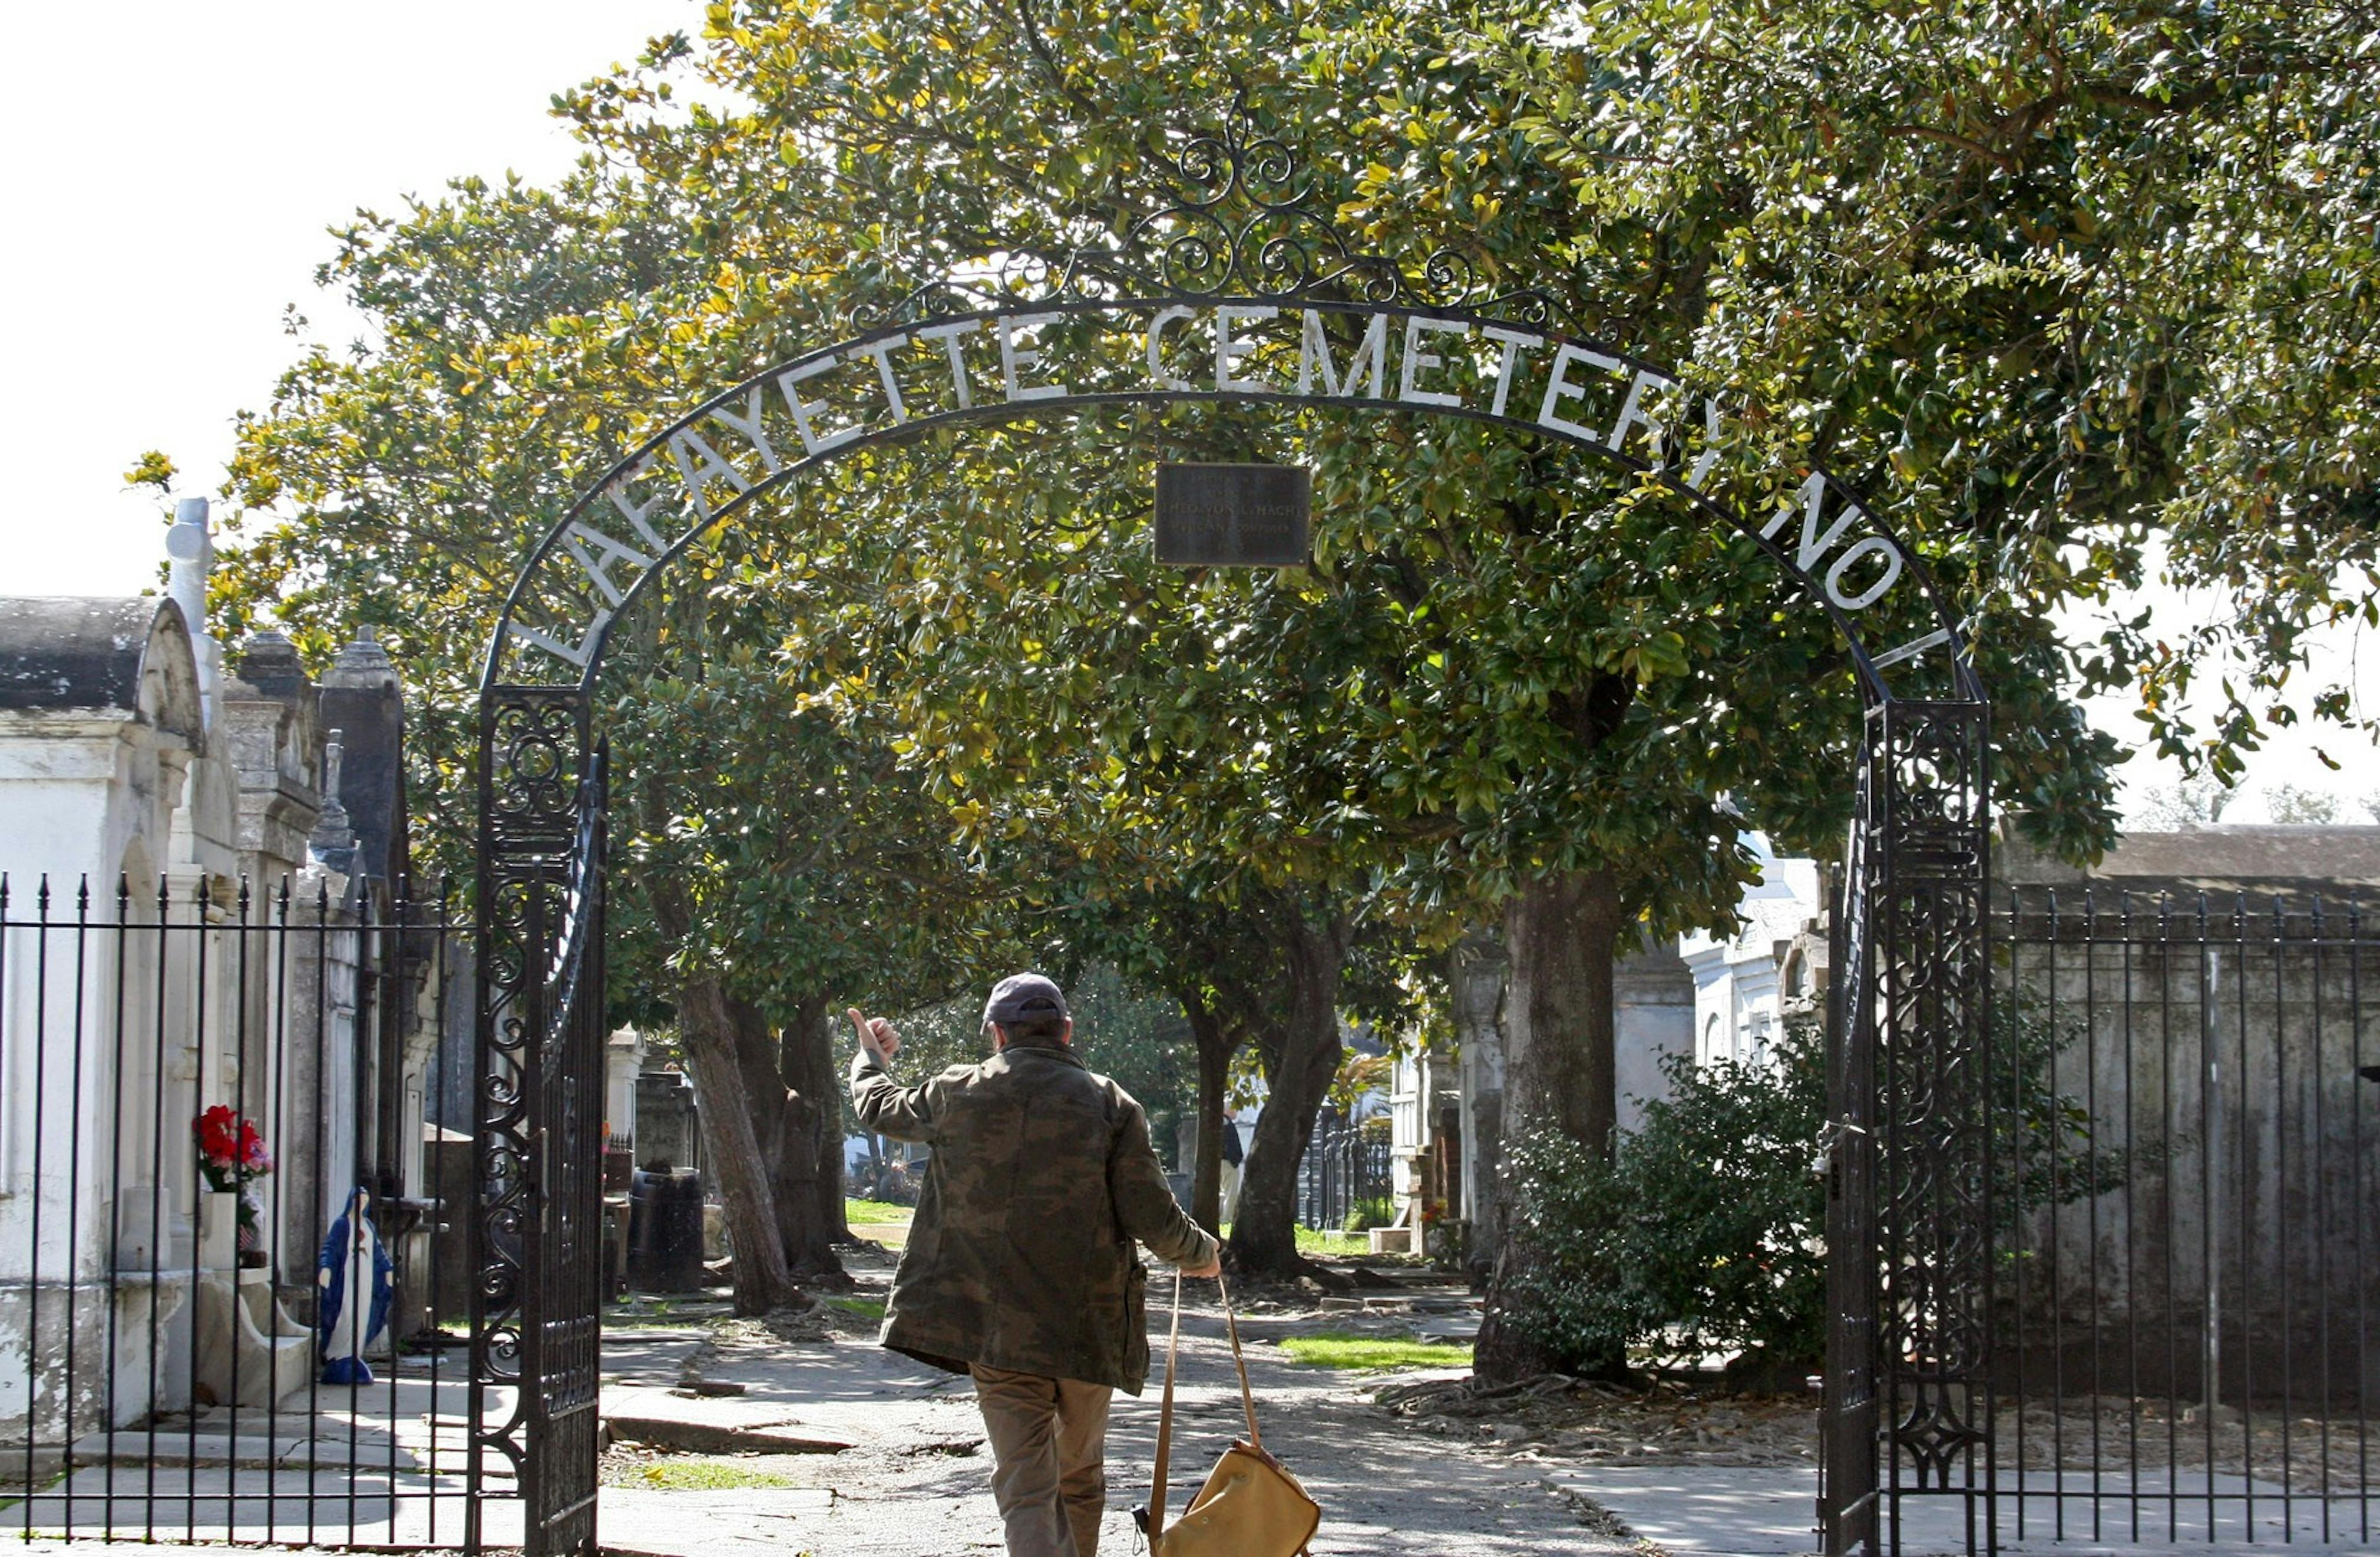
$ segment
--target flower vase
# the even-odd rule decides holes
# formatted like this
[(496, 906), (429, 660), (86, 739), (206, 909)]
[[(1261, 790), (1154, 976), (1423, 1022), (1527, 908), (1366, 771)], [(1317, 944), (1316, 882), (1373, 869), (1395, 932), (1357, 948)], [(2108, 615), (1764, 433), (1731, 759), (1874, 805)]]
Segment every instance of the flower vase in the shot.
[(198, 1197), (199, 1232), (196, 1265), (201, 1270), (228, 1271), (236, 1267), (237, 1251), (238, 1200), (237, 1192), (202, 1187)]
[(243, 1269), (263, 1269), (269, 1264), (261, 1227), (265, 1210), (253, 1188), (242, 1187), (237, 1196), (239, 1213), (237, 1230), (237, 1264)]

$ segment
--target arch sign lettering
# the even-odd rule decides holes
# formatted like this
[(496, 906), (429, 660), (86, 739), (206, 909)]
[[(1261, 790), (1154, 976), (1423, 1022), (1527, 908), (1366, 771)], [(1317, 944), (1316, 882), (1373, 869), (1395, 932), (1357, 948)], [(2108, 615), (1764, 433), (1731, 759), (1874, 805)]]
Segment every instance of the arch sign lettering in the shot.
[(1382, 256), (1347, 242), (1301, 182), (1299, 160), (1241, 110), (1222, 130), (1175, 137), (1163, 160), (1169, 200), (1023, 283), (990, 262), (859, 315), (838, 339), (699, 399), (582, 493), (524, 564), (490, 642), (481, 715), (480, 1184), (475, 1389), (519, 1385), (520, 1411), (475, 1430), (473, 1454), (497, 1455), (518, 1468), (534, 1551), (592, 1547), (593, 1285), (574, 1280), (585, 1230), (595, 1225), (597, 1097), (579, 1079), (600, 1076), (602, 779), (589, 705), (611, 628), (674, 561), (810, 472), (869, 446), (970, 424), (1022, 421), (1111, 407), (1199, 402), (1467, 420), (1567, 448), (1669, 494), (1682, 523), (1730, 525), (1748, 535), (1841, 631), (1869, 708), (1837, 958), (1830, 1247), (1836, 1251), (1824, 1519), (1832, 1551), (1871, 1543), (1909, 1484), (1952, 1490), (1951, 1468), (1988, 1452), (1987, 1323), (1983, 1121), (1985, 703), (1958, 625), (1905, 535), (1826, 470), (1770, 467), (1721, 394), (1698, 392), (1622, 345), (1565, 331), (1549, 296), (1481, 284), (1461, 255)]
[[(1207, 399), (1466, 418), (1560, 444), (1675, 490), (1698, 520), (1724, 519), (1747, 529), (1840, 624), (1874, 693), (1889, 697), (1892, 667), (1929, 656), (1949, 674), (1928, 679), (1973, 692), (1954, 624), (1907, 545), (1847, 487), (1821, 469), (1796, 473), (1774, 509), (1744, 516), (1713, 492), (1723, 453), (1743, 442), (1717, 395), (1691, 395), (1675, 377), (1616, 347), (1461, 307), (1390, 306), (1305, 294), (1282, 297), (1063, 298), (880, 328), (800, 357), (710, 397), (660, 433), (578, 501), (530, 562), (491, 654), (491, 682), (577, 682), (594, 674), (608, 627), (646, 581), (714, 527), (805, 472), (865, 445), (956, 423), (1039, 417), (1075, 407)], [(1869, 623), (1898, 634), (1880, 641)]]

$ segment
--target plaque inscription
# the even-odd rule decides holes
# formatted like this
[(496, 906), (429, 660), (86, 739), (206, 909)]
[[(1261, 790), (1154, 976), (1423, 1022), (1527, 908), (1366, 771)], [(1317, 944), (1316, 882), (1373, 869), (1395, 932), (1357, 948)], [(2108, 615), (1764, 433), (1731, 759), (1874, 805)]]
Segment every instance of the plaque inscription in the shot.
[(1156, 510), (1156, 556), (1160, 563), (1188, 566), (1302, 567), (1311, 562), (1310, 533), (1311, 472), (1305, 467), (1266, 464), (1167, 464), (1159, 465)]

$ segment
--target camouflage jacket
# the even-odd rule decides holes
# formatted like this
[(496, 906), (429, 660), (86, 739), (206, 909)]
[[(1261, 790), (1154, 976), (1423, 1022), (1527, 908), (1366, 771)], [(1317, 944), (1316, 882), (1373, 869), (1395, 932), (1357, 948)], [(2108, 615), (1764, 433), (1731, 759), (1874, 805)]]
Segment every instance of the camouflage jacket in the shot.
[(906, 1246), (895, 1275), (880, 1344), (936, 1366), (961, 1372), (975, 1364), (1140, 1391), (1148, 1368), (1144, 1270), (1134, 1240), (1177, 1265), (1196, 1265), (1213, 1257), (1216, 1242), (1191, 1221), (1173, 1198), (1152, 1146), (1144, 1109), (1114, 1081), (1091, 1072), (1068, 1048), (1014, 1045), (979, 1064), (952, 1068), (917, 1087), (902, 1088), (864, 1048), (852, 1063), (851, 1084), (857, 1114), (867, 1129), (932, 1148)]

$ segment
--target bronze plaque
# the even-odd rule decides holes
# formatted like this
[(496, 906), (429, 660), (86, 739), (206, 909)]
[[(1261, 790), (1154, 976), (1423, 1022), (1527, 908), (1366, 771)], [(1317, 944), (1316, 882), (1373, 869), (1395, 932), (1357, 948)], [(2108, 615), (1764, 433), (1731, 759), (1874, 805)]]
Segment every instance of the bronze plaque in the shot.
[(1311, 470), (1304, 467), (1263, 464), (1160, 464), (1158, 470), (1156, 514), (1157, 558), (1161, 563), (1192, 566), (1302, 567), (1310, 564)]

